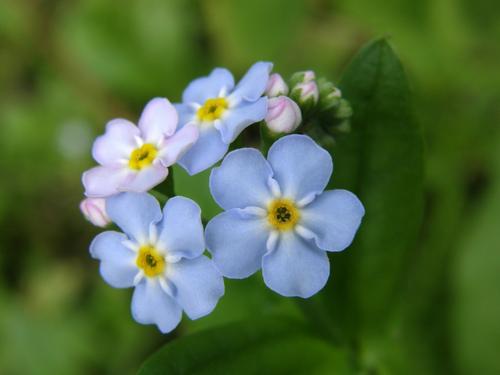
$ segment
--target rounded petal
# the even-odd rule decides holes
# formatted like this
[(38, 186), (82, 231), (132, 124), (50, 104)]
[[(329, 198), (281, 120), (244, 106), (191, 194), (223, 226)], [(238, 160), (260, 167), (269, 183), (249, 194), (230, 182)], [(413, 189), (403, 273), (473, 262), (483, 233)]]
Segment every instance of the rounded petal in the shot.
[(203, 226), (201, 220), (201, 209), (195, 202), (190, 199), (179, 196), (168, 199), (163, 210), (163, 219), (158, 225), (158, 245), (163, 248), (169, 253), (191, 259), (200, 256), (205, 249), (205, 244)]
[(333, 170), (333, 164), (332, 159), (329, 153), (318, 145), (309, 136), (293, 134), (281, 138), (272, 145), (268, 154), (268, 160), (274, 172), (274, 177), (278, 182), (282, 190), (283, 196), (292, 198), (298, 201), (312, 194), (319, 194), (324, 190), (328, 183)]
[(328, 279), (330, 271), (330, 266), (328, 258), (325, 252), (316, 247), (314, 243), (306, 241), (293, 232), (285, 232), (281, 236), (275, 250), (267, 254), (263, 257), (262, 266), (264, 281), (269, 288), (282, 295), (288, 297), (298, 297), (307, 298), (313, 295), (323, 288)]
[(195, 144), (198, 139), (199, 135), (198, 127), (193, 124), (188, 124), (180, 129), (172, 136), (165, 139), (161, 147), (158, 157), (162, 164), (166, 167), (170, 166), (176, 163), (179, 158), (186, 153), (193, 144)]
[(101, 165), (114, 167), (123, 165), (123, 160), (128, 160), (132, 151), (137, 147), (137, 143), (136, 139), (140, 136), (140, 130), (132, 123), (123, 119), (115, 119), (107, 123), (105, 134), (98, 137), (93, 144), (92, 153), (94, 159)]
[(209, 183), (211, 193), (217, 203), (226, 210), (233, 208), (245, 208), (251, 206), (266, 207), (268, 202), (272, 197), (272, 193), (269, 186), (269, 181), (272, 176), (272, 171), (269, 164), (258, 150), (250, 148), (244, 148), (230, 152), (224, 159), (220, 166), (212, 170)]
[(166, 136), (170, 136), (174, 134), (177, 127), (178, 119), (177, 111), (167, 98), (155, 98), (148, 102), (141, 115), (138, 126), (142, 133), (143, 138), (146, 143), (151, 143), (156, 144), (162, 140)]
[(190, 83), (183, 93), (182, 99), (184, 103), (196, 103), (203, 104), (208, 99), (218, 97), (222, 90), (228, 92), (232, 90), (234, 86), (234, 79), (231, 73), (227, 69), (221, 68), (215, 68), (209, 76), (203, 77), (196, 79)]
[(210, 313), (215, 307), (218, 301), (224, 295), (224, 284), (222, 276), (216, 268), (211, 260), (205, 256), (201, 256), (195, 259), (184, 259), (176, 263), (170, 264), (166, 273), (166, 277), (175, 285), (175, 293), (174, 297), (177, 302), (191, 319), (197, 319)]
[(253, 102), (263, 95), (266, 88), (269, 77), (273, 64), (269, 62), (258, 62), (253, 65), (239, 82), (230, 97), (239, 98)]
[(267, 98), (262, 98), (254, 102), (243, 102), (228, 111), (228, 115), (222, 120), (218, 126), (219, 131), (220, 130), (223, 142), (228, 143), (232, 143), (245, 128), (264, 119), (267, 113)]
[(200, 129), (198, 141), (185, 153), (178, 162), (190, 175), (194, 175), (207, 169), (223, 158), (229, 147), (229, 145), (224, 143), (218, 130), (213, 127), (204, 128)]
[(127, 168), (121, 167), (105, 167), (97, 166), (83, 173), (82, 178), (82, 182), (85, 188), (85, 196), (96, 198), (101, 197), (107, 197), (116, 194), (120, 192), (120, 186), (125, 184), (133, 178), (133, 172)]
[(156, 199), (151, 195), (144, 193), (122, 193), (108, 198), (106, 202), (106, 210), (111, 220), (115, 223), (130, 237), (135, 240), (140, 244), (146, 243), (149, 239), (150, 228), (151, 224), (159, 222), (162, 217), (160, 206)]
[(128, 238), (122, 233), (111, 231), (106, 231), (95, 237), (90, 246), (90, 252), (92, 257), (101, 261), (100, 266), (100, 272), (104, 280), (113, 287), (118, 288), (125, 288), (133, 286), (134, 282), (134, 278), (138, 272), (135, 262), (136, 258), (136, 254), (131, 250), (122, 244)]
[(191, 106), (186, 104), (182, 104), (176, 103), (174, 105), (179, 117), (178, 125), (181, 127), (196, 120), (196, 113), (195, 109)]
[(360, 224), (365, 212), (363, 205), (357, 197), (352, 193), (347, 190), (336, 190), (326, 191), (318, 196), (315, 200), (301, 210), (301, 224), (315, 234), (315, 239), (317, 246), (324, 250), (331, 251), (341, 251), (350, 245)]
[(167, 178), (168, 174), (168, 168), (164, 167), (159, 161), (149, 166), (144, 168), (139, 171), (133, 171), (132, 174), (133, 177), (128, 180), (119, 187), (119, 191), (138, 192), (146, 192), (158, 185)]
[(164, 292), (156, 280), (145, 279), (138, 284), (134, 291), (132, 299), (132, 313), (133, 317), (138, 323), (145, 324), (155, 324), (162, 333), (167, 333), (176, 328), (180, 321), (182, 316), (182, 309), (174, 300)]
[(266, 251), (266, 244), (269, 234), (269, 230), (265, 221), (261, 218), (244, 214), (238, 209), (233, 209), (224, 212), (216, 216), (207, 224), (205, 234), (208, 250), (212, 255), (212, 259), (217, 267), (225, 277), (240, 279), (245, 278), (251, 275), (261, 268), (261, 263), (262, 257)]

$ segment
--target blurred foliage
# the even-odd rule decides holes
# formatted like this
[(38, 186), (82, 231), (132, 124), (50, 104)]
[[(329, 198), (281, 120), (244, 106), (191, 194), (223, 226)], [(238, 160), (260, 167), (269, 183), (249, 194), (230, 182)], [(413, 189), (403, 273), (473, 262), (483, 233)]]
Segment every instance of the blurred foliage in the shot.
[[(497, 350), (500, 345), (500, 241), (498, 229), (500, 202), (500, 69), (500, 22), (500, 5), (487, 0), (439, 0), (429, 1), (389, 0), (230, 0), (137, 0), (124, 3), (110, 0), (34, 1), (2, 0), (0, 4), (0, 217), (0, 374), (44, 374), (135, 373), (148, 355), (162, 344), (190, 332), (207, 332), (225, 345), (253, 336), (251, 321), (269, 321), (271, 315), (291, 316), (303, 325), (312, 314), (324, 341), (296, 329), (284, 342), (270, 340), (255, 356), (273, 368), (276, 360), (266, 354), (265, 348), (280, 349), (282, 358), (294, 358), (305, 346), (317, 348), (313, 367), (321, 374), (322, 364), (343, 356), (346, 346), (359, 354), (358, 370), (365, 373), (496, 374), (500, 372)], [(374, 140), (364, 158), (372, 172), (377, 171), (377, 150), (390, 151), (393, 178), (408, 180), (405, 191), (396, 191), (392, 205), (408, 206), (407, 217), (396, 215), (370, 220), (390, 231), (419, 230), (417, 242), (410, 239), (417, 234), (402, 234), (401, 251), (394, 250), (394, 242), (377, 235), (376, 226), (365, 228), (353, 249), (332, 257), (333, 273), (327, 289), (307, 304), (283, 298), (264, 288), (259, 275), (243, 281), (226, 281), (227, 293), (212, 315), (192, 323), (187, 318), (176, 332), (164, 337), (153, 327), (140, 326), (129, 317), (130, 291), (110, 289), (99, 277), (97, 264), (88, 258), (88, 242), (99, 231), (84, 221), (78, 210), (81, 172), (92, 165), (89, 152), (92, 139), (103, 131), (106, 121), (117, 116), (136, 120), (145, 101), (158, 94), (178, 101), (185, 85), (196, 76), (208, 73), (215, 66), (227, 66), (239, 77), (256, 59), (275, 61), (275, 69), (287, 75), (308, 67), (337, 82), (354, 54), (367, 40), (387, 34), (407, 72), (413, 96), (414, 115), (424, 134), (424, 202), (423, 223), (420, 227), (415, 181), (403, 170), (416, 146), (395, 128), (387, 135), (375, 133), (382, 120), (373, 120)], [(376, 332), (355, 340), (343, 332), (343, 347), (328, 353), (331, 337), (357, 321), (341, 315), (338, 321), (324, 323), (343, 310), (336, 303), (354, 298), (369, 302), (359, 312)], [(205, 190), (208, 173), (189, 180), (180, 169), (176, 171), (176, 190), (199, 201), (207, 218), (219, 210)], [(358, 263), (370, 268), (369, 279), (348, 286), (343, 279)], [(336, 160), (335, 187), (350, 187), (349, 171), (340, 169), (345, 160)], [(250, 322), (230, 326), (236, 332), (221, 338), (214, 327), (251, 318)], [(359, 189), (383, 189), (375, 173)], [(198, 336), (186, 335), (171, 346), (173, 352)], [(333, 293), (333, 310), (324, 310), (325, 293)], [(286, 330), (286, 325), (269, 323), (271, 332)], [(357, 111), (367, 124), (373, 113)], [(394, 294), (390, 305), (383, 305), (389, 289)], [(344, 94), (356, 96), (358, 92), (352, 85)], [(218, 365), (207, 358), (207, 370)], [(377, 195), (372, 192), (368, 199), (373, 205)], [(404, 93), (398, 108), (409, 100)], [(339, 156), (347, 144), (338, 143)], [(392, 311), (386, 317), (377, 307)], [(405, 121), (405, 114), (393, 121)]]

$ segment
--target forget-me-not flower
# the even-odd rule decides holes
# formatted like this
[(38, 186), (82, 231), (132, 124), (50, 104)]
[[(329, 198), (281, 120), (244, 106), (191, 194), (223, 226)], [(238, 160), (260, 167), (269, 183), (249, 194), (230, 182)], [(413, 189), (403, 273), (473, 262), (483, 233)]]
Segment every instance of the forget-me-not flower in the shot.
[(165, 98), (154, 98), (147, 104), (139, 120), (138, 126), (124, 119), (114, 119), (107, 124), (105, 134), (97, 138), (93, 145), (92, 154), (94, 158), (100, 165), (85, 172), (82, 177), (85, 193), (89, 197), (106, 197), (123, 191), (144, 192), (149, 190), (163, 181), (168, 176), (168, 167), (174, 164), (198, 139), (198, 131), (195, 125), (187, 125), (177, 131), (178, 116), (174, 106)]
[(199, 78), (191, 82), (182, 94), (182, 104), (176, 104), (181, 126), (188, 124), (194, 124), (198, 127), (200, 134), (199, 138), (195, 145), (179, 160), (179, 164), (191, 175), (201, 172), (218, 162), (228, 151), (229, 146), (245, 128), (252, 124), (263, 120), (267, 112), (267, 98), (262, 97), (267, 85), (272, 64), (267, 62), (256, 62), (235, 87), (233, 75), (226, 69), (220, 68), (214, 69), (209, 76)]
[(326, 251), (340, 252), (350, 245), (364, 215), (364, 207), (354, 194), (345, 190), (324, 190), (334, 169), (330, 154), (305, 135), (289, 135), (278, 140), (271, 147), (266, 160), (258, 150), (250, 148), (238, 149), (228, 154), (219, 167), (213, 169), (210, 178), (210, 190), (217, 203), (226, 211), (213, 218), (207, 225), (205, 234), (208, 248), (216, 265), (224, 276), (231, 278), (245, 278), (262, 268), (264, 280), (267, 286), (281, 295), (307, 298), (318, 292), (326, 284), (330, 271), (330, 266)]
[(205, 244), (199, 206), (191, 200), (183, 197), (173, 197), (168, 200), (162, 212), (156, 199), (145, 193), (122, 193), (107, 199), (106, 206), (108, 216), (125, 232), (107, 231), (99, 234), (93, 241), (90, 247), (91, 256), (100, 260), (100, 272), (107, 283), (116, 288), (135, 287), (132, 300), (132, 315), (137, 322), (144, 324), (156, 324), (160, 330), (165, 333), (174, 329), (180, 322), (183, 310), (193, 320), (211, 313), (224, 291), (223, 278), (210, 259), (203, 255)]

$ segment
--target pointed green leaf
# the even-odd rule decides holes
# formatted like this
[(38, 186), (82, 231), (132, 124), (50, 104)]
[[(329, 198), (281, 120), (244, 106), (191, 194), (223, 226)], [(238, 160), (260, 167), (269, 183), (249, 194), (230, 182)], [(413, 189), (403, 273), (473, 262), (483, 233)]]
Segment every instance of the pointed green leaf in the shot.
[(138, 375), (151, 375), (168, 374), (172, 375), (191, 374), (333, 374), (353, 374), (346, 353), (309, 334), (301, 324), (287, 319), (270, 318), (263, 320), (228, 324), (219, 328), (202, 331), (176, 340), (166, 345), (148, 359), (140, 370)]

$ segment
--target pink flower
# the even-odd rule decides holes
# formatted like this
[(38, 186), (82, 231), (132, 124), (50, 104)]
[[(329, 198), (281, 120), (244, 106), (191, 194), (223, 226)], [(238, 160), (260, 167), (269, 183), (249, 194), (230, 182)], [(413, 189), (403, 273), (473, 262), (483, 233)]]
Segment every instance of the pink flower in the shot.
[(174, 164), (198, 139), (198, 128), (194, 125), (186, 125), (177, 130), (178, 116), (173, 105), (165, 98), (154, 98), (146, 106), (139, 120), (138, 126), (124, 119), (114, 119), (107, 124), (105, 134), (95, 140), (92, 151), (93, 158), (101, 165), (84, 172), (82, 179), (85, 190), (85, 195), (89, 197), (107, 197), (123, 191), (146, 192), (166, 179), (168, 172), (168, 167)]
[(265, 94), (266, 95), (270, 98), (275, 97), (282, 95), (287, 95), (289, 91), (289, 89), (287, 85), (283, 79), (278, 73), (273, 73), (269, 78), (266, 89)]
[(100, 227), (106, 227), (111, 221), (106, 212), (105, 203), (105, 199), (101, 198), (85, 198), (80, 204), (80, 209), (85, 218), (94, 225)]
[(299, 126), (302, 120), (301, 110), (293, 100), (285, 96), (281, 96), (274, 98), (270, 98), (268, 101), (268, 111), (265, 120), (268, 127), (272, 132), (279, 133), (291, 133)]

